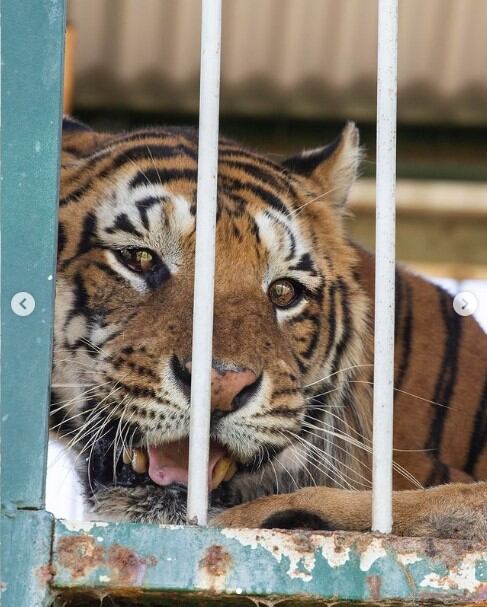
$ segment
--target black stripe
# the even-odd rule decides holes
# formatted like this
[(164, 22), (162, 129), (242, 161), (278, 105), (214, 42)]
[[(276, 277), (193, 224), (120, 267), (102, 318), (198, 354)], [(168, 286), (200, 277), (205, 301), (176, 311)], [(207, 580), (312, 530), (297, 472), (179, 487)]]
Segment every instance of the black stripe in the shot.
[(180, 156), (186, 156), (197, 162), (197, 150), (179, 142), (172, 145), (156, 144), (150, 144), (138, 145), (124, 150), (115, 156), (112, 161), (111, 168), (118, 168), (130, 162), (136, 162), (140, 160), (163, 160)]
[(89, 265), (94, 266), (118, 283), (126, 288), (128, 282), (126, 278), (122, 276), (117, 272), (113, 270), (110, 266), (105, 263), (95, 260), (93, 260)]
[(261, 166), (267, 167), (270, 171), (285, 175), (288, 180), (289, 176), (287, 170), (279, 164), (275, 163), (266, 157), (255, 154), (248, 150), (234, 146), (230, 147), (224, 142), (220, 141), (219, 148), (219, 160), (222, 162), (228, 162), (230, 158), (234, 161), (246, 166), (248, 164), (257, 163)]
[(341, 295), (342, 319), (343, 331), (340, 339), (337, 344), (334, 359), (331, 368), (331, 372), (334, 373), (338, 370), (342, 357), (352, 335), (352, 318), (348, 296), (349, 292), (346, 284), (341, 277), (337, 280), (338, 291)]
[[(254, 237), (258, 246), (261, 244), (260, 232), (259, 227), (255, 220), (253, 216), (249, 216), (250, 230), (251, 233)], [(257, 249), (257, 253), (259, 251), (258, 247)]]
[(116, 231), (121, 231), (140, 237), (142, 236), (140, 232), (136, 229), (132, 222), (126, 213), (120, 213), (116, 218), (114, 224), (110, 227), (105, 229), (106, 233), (112, 234)]
[[(153, 128), (149, 130), (142, 130), (132, 131), (128, 133), (122, 133), (115, 135), (107, 142), (102, 145), (96, 153), (95, 161), (105, 158), (113, 153), (114, 145), (123, 145), (127, 143), (140, 143), (148, 139), (167, 138), (171, 137), (176, 139), (179, 137), (185, 138), (189, 145), (194, 145), (196, 151), (197, 131), (189, 127), (167, 127), (165, 128)], [(78, 156), (82, 158), (90, 159), (94, 151), (90, 150), (85, 154)]]
[[(412, 338), (413, 316), (412, 293), (412, 287), (406, 283), (405, 296), (405, 308), (403, 325), (401, 333), (402, 351), (401, 361), (399, 365), (395, 387), (397, 390), (401, 389), (411, 358), (411, 344)], [(395, 392), (395, 396), (399, 393)]]
[(135, 205), (139, 212), (141, 219), (143, 225), (146, 230), (149, 230), (148, 211), (151, 208), (155, 205), (163, 203), (163, 199), (156, 197), (147, 197), (136, 202)]
[(87, 252), (97, 244), (96, 232), (97, 222), (96, 216), (92, 213), (88, 213), (85, 217), (83, 221), (82, 229), (77, 249), (76, 256), (83, 254)]
[(80, 272), (77, 272), (73, 278), (74, 294), (74, 299), (73, 306), (67, 315), (64, 327), (66, 327), (73, 317), (79, 314), (89, 316), (91, 312), (88, 306), (88, 295), (83, 278)]
[(139, 186), (149, 183), (161, 184), (162, 185), (175, 180), (188, 180), (194, 182), (196, 185), (197, 177), (197, 169), (179, 169), (149, 168), (143, 171), (139, 171), (131, 181), (130, 184), (130, 188), (133, 189)]
[(461, 330), (461, 317), (454, 312), (450, 296), (443, 289), (438, 288), (440, 311), (443, 319), (445, 336), (445, 344), (443, 358), (438, 375), (432, 400), (443, 406), (436, 406), (434, 417), (430, 427), (429, 435), (425, 445), (426, 449), (432, 452), (433, 457), (437, 456), (440, 449), (442, 435), (449, 410), (448, 406), (455, 387), (458, 368), (458, 357), (460, 348)]
[(265, 202), (269, 206), (277, 210), (285, 215), (289, 215), (289, 210), (286, 206), (276, 195), (266, 188), (254, 184), (250, 182), (244, 182), (238, 179), (221, 176), (219, 180), (222, 184), (224, 188), (230, 191), (235, 190), (239, 190), (248, 191)]
[(67, 241), (64, 226), (60, 221), (58, 224), (58, 241), (57, 248), (58, 256), (62, 253), (65, 247)]
[(476, 463), (486, 444), (487, 440), (487, 375), (486, 377), (484, 385), (473, 423), (473, 429), (466, 463), (464, 467), (464, 471), (473, 475)]
[(260, 165), (260, 159), (255, 158), (253, 163), (247, 163), (235, 161), (227, 161), (224, 163), (227, 167), (242, 171), (260, 181), (264, 184), (269, 185), (277, 190), (282, 189), (287, 191), (288, 187), (288, 182), (277, 175), (266, 172)]
[(433, 463), (433, 467), (428, 478), (424, 484), (425, 487), (434, 486), (448, 483), (450, 480), (450, 471), (449, 466), (438, 460), (434, 457)]
[(314, 264), (309, 253), (304, 253), (295, 265), (289, 267), (290, 270), (301, 271), (306, 272), (312, 276), (317, 276), (317, 272)]
[[(60, 199), (60, 206), (64, 206), (72, 201), (80, 199), (91, 187), (94, 182), (107, 176), (113, 170), (121, 167), (129, 163), (133, 163), (143, 159), (147, 160), (162, 159), (178, 156), (182, 156), (186, 155), (196, 161), (197, 157), (196, 151), (182, 143), (176, 143), (173, 145), (142, 145), (124, 150), (118, 154), (112, 159), (111, 163), (103, 167), (103, 169), (94, 174), (89, 175), (86, 181), (69, 194)], [(72, 175), (71, 180), (75, 182), (77, 178), (89, 172), (92, 167), (100, 163), (113, 153), (113, 141), (110, 148), (101, 153), (97, 153), (96, 157), (91, 159), (76, 173)], [(153, 170), (141, 171), (141, 174), (151, 172), (156, 176), (152, 179), (145, 179), (145, 183), (160, 183), (161, 180), (158, 175), (163, 174), (164, 170), (155, 168)], [(131, 140), (127, 139), (116, 143), (124, 143)], [(156, 135), (150, 134), (145, 138), (155, 137)]]
[(59, 202), (59, 206), (64, 206), (73, 201), (78, 201), (91, 186), (92, 181), (91, 177), (87, 182), (73, 191), (65, 197), (61, 198)]
[[(314, 326), (311, 334), (309, 337), (309, 344), (304, 352), (300, 352), (300, 356), (303, 358), (308, 359), (313, 355), (319, 340), (320, 333), (321, 323), (319, 315), (308, 315), (307, 317), (299, 319), (303, 322), (311, 322)], [(298, 320), (299, 317), (294, 320), (298, 321)]]

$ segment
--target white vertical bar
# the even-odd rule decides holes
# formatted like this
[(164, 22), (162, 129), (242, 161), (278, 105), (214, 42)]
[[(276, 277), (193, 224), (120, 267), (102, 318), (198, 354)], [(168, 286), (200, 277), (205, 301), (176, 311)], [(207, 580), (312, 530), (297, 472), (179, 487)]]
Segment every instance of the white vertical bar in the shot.
[(215, 237), (217, 194), (219, 112), (221, 25), (221, 0), (202, 0), (200, 93), (196, 236), (193, 323), (191, 402), (188, 494), (188, 523), (205, 525), (207, 521), (208, 495), (208, 474), (211, 385), (215, 249)]
[(393, 415), (395, 272), (395, 199), (396, 143), (397, 63), (397, 36), (398, 0), (379, 0), (378, 15), (378, 57), (377, 108), (376, 225), (375, 306), (373, 443), (373, 475), (372, 530), (389, 534), (392, 527), (392, 449)]

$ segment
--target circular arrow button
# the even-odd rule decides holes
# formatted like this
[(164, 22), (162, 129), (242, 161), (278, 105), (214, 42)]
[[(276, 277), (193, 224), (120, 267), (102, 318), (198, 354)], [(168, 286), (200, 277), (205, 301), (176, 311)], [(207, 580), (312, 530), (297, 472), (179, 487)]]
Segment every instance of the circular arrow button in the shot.
[(26, 292), (18, 292), (12, 297), (11, 302), (11, 308), (14, 313), (19, 316), (27, 316), (31, 314), (34, 310), (35, 306), (35, 299), (30, 293)]
[(453, 302), (453, 307), (456, 313), (462, 316), (468, 316), (472, 315), (476, 312), (478, 305), (477, 299), (473, 293), (466, 291), (462, 291), (455, 296)]

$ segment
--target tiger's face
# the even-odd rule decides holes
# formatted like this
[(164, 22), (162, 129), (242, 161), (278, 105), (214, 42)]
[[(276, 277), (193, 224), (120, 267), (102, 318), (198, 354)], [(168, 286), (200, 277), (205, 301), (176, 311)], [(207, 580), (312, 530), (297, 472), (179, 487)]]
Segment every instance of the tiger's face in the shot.
[[(184, 519), (188, 464), (197, 168), (197, 133), (189, 129), (151, 129), (119, 136), (98, 134), (70, 121), (63, 139), (53, 382), (53, 428), (78, 451), (87, 494), (98, 511), (109, 518), (179, 522)], [(214, 310), (211, 435), (208, 485), (214, 506), (227, 505), (255, 479), (267, 478), (271, 493), (285, 470), (291, 475), (303, 468), (310, 451), (301, 437), (307, 415), (323, 413), (323, 406), (313, 410), (310, 400), (341, 368), (352, 367), (360, 349), (366, 306), (364, 296), (354, 278), (355, 254), (341, 226), (341, 207), (355, 176), (359, 155), (356, 127), (349, 125), (333, 145), (277, 164), (225, 140), (220, 140)], [(342, 392), (336, 387), (330, 398), (340, 399)]]

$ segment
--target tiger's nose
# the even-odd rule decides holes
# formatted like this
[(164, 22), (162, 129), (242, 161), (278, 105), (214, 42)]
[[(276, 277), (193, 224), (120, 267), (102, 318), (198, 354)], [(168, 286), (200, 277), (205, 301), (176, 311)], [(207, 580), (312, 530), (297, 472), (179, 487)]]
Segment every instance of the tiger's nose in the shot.
[(237, 371), (229, 370), (220, 370), (213, 368), (211, 375), (211, 411), (220, 411), (224, 413), (236, 410), (246, 404), (251, 394), (250, 388), (256, 383), (257, 377), (253, 371), (246, 369)]
[[(244, 406), (255, 392), (260, 382), (258, 377), (252, 370), (245, 368), (239, 368), (214, 361), (211, 376), (211, 410), (214, 412), (219, 411), (222, 415), (236, 410)], [(189, 390), (191, 382), (192, 363), (189, 361), (183, 365), (172, 365), (176, 376), (181, 383)]]

